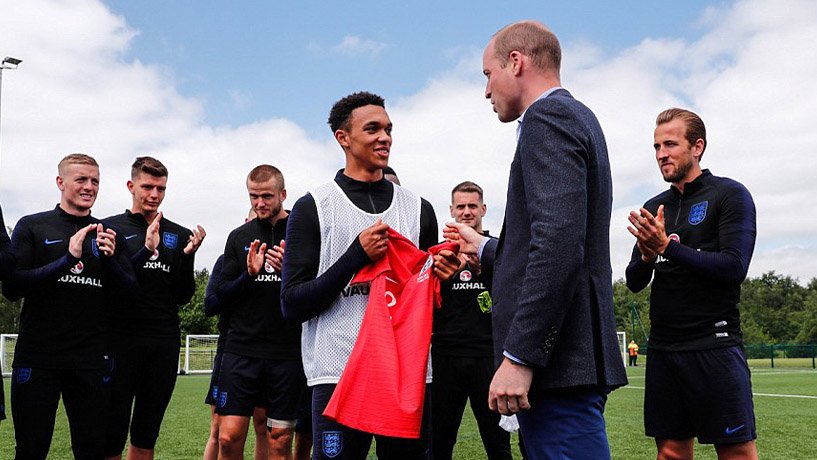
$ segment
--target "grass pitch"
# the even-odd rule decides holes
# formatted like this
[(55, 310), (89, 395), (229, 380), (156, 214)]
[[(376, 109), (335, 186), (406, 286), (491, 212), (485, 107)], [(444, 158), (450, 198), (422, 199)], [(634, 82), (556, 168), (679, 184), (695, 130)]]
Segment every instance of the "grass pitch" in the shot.
[[(805, 460), (817, 458), (817, 436), (813, 433), (817, 425), (817, 372), (809, 369), (791, 369), (776, 367), (753, 368), (752, 378), (758, 431), (758, 448), (761, 459)], [(157, 460), (193, 459), (202, 458), (204, 444), (209, 434), (210, 408), (202, 403), (209, 383), (209, 376), (197, 376), (180, 376), (169, 408), (165, 418), (157, 447)], [(606, 411), (608, 435), (613, 459), (655, 459), (654, 442), (643, 435), (643, 399), (644, 367), (628, 368), (631, 384), (610, 394)], [(475, 420), (467, 408), (454, 453), (454, 459), (485, 459)], [(67, 423), (62, 407), (60, 407), (49, 459), (72, 459)], [(0, 459), (13, 459), (14, 436), (13, 424), (6, 420), (0, 424)], [(713, 447), (696, 445), (696, 458), (713, 460), (716, 456)], [(520, 458), (515, 434), (512, 438), (512, 448), (516, 460)], [(253, 435), (249, 434), (247, 446), (247, 458), (251, 458)], [(5, 379), (6, 394), (8, 403), (9, 381)]]

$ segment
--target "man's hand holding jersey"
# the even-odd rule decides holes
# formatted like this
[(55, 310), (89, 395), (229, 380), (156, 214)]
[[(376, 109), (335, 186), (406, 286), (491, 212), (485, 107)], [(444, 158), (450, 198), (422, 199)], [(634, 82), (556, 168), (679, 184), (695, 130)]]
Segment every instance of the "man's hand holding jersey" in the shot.
[(384, 223), (379, 218), (376, 223), (371, 226), (364, 229), (359, 235), (359, 241), (370, 260), (376, 261), (386, 255), (388, 244), (388, 233), (389, 225)]
[[(382, 222), (379, 218), (373, 225), (364, 229), (359, 235), (359, 241), (370, 260), (376, 261), (385, 256), (388, 248), (388, 235), (389, 225)], [(443, 280), (448, 280), (457, 272), (460, 266), (460, 260), (453, 251), (443, 250), (434, 256), (433, 265), (433, 271), (436, 276)]]
[(478, 261), (479, 249), (483, 240), (487, 237), (479, 233), (471, 227), (462, 223), (448, 222), (443, 230), (443, 235), (446, 240), (451, 241), (458, 242), (460, 246), (460, 254), (477, 256)]

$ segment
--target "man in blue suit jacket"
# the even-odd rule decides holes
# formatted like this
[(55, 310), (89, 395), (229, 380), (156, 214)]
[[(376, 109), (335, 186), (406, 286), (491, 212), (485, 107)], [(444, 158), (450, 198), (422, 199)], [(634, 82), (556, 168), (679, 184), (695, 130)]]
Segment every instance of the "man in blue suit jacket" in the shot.
[(603, 415), (607, 393), (627, 382), (615, 328), (609, 243), (609, 229), (612, 200), (611, 177), (605, 139), (595, 115), (560, 86), (559, 70), (561, 54), (558, 38), (541, 23), (526, 21), (509, 25), (497, 32), (488, 44), (483, 57), (483, 72), (488, 80), (485, 93), (502, 123), (520, 119), (517, 131), (517, 149), (511, 166), (504, 223), (499, 241), (484, 238), (460, 224), (449, 224), (445, 236), (460, 240), (463, 252), (479, 254), (484, 271), (492, 271), (493, 323), (497, 369), (489, 391), (489, 406), (503, 414), (517, 413), (529, 458), (610, 458)]

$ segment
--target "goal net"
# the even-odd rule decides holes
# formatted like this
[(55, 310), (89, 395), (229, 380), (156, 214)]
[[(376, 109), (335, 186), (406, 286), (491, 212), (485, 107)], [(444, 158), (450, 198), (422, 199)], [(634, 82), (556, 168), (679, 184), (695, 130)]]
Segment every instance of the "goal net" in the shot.
[(184, 366), (180, 373), (187, 374), (196, 374), (211, 373), (216, 353), (218, 335), (186, 335), (184, 355)]
[(17, 338), (18, 334), (0, 334), (0, 371), (2, 371), (2, 376), (9, 377), (12, 373), (12, 365)]
[(627, 345), (626, 332), (618, 331), (617, 334), (617, 338), (619, 343), (619, 347), (625, 367), (627, 366), (628, 362)]

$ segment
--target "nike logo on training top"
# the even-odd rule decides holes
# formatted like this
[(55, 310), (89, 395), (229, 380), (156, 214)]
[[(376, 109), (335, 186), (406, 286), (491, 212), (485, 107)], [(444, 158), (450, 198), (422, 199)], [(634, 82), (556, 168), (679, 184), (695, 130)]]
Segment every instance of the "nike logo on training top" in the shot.
[(50, 245), (62, 242), (63, 241), (62, 239), (56, 240), (50, 240), (46, 238), (44, 242), (46, 245)]
[(125, 236), (125, 239), (128, 240), (133, 238), (137, 236), (137, 234), (135, 234), (131, 235)]
[(745, 423), (744, 425), (741, 425), (733, 429), (726, 426), (725, 433), (728, 436), (730, 436), (734, 434), (738, 431), (745, 427)]

